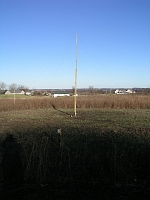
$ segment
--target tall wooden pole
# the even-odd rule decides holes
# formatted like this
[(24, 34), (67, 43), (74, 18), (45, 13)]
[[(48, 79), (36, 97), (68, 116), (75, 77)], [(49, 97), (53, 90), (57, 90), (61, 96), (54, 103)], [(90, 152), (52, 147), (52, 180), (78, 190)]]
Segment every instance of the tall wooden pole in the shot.
[(15, 94), (15, 88), (14, 91), (14, 107), (15, 105), (15, 99), (16, 101)]
[(76, 63), (75, 76), (75, 82), (74, 95), (74, 115), (76, 116), (77, 115), (76, 110), (76, 105), (77, 91), (77, 74), (78, 60), (78, 36), (76, 33)]

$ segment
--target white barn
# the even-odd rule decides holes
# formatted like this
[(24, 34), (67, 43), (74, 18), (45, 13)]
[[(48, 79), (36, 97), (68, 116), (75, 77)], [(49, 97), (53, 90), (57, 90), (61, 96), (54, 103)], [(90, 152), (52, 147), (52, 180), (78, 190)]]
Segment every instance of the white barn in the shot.
[(58, 92), (60, 91), (56, 92), (55, 92), (51, 95), (56, 98), (57, 97), (61, 97), (70, 96), (70, 94), (63, 91)]

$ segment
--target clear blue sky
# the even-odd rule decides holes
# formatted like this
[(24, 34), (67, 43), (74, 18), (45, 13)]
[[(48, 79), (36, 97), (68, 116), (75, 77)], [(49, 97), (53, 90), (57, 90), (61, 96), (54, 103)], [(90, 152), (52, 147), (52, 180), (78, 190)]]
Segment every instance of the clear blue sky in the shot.
[(76, 65), (76, 34), (78, 34), (78, 71), (77, 88), (87, 88), (91, 86), (98, 88), (108, 87), (115, 88), (123, 87), (127, 88), (140, 87), (150, 87), (150, 0), (0, 0), (0, 80), (9, 85), (13, 83), (25, 85), (31, 89), (36, 88), (72, 88), (74, 85), (74, 73)]

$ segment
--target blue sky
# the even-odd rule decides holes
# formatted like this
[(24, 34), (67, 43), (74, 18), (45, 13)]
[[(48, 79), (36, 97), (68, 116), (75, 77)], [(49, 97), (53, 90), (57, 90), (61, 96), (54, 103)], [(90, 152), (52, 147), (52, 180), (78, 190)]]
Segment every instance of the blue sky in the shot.
[(95, 88), (101, 88), (105, 87), (116, 88), (150, 87), (150, 0), (0, 0), (0, 80), (9, 85), (13, 83), (25, 85), (31, 89), (36, 88), (72, 88), (74, 85), (74, 73), (76, 65), (76, 34), (78, 34), (78, 69), (77, 88), (87, 88), (92, 85)]

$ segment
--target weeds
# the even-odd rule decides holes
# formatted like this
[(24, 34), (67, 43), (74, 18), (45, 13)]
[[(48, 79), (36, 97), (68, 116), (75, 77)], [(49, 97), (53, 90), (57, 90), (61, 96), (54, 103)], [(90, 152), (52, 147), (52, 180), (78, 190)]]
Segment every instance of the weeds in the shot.
[[(77, 108), (93, 108), (122, 109), (149, 109), (150, 107), (150, 96), (142, 95), (91, 95), (89, 96), (87, 95), (83, 96), (79, 96), (77, 99)], [(54, 107), (58, 109), (63, 108), (70, 109), (68, 108), (73, 108), (74, 101), (73, 97), (64, 97), (56, 98), (44, 97), (40, 97), (38, 98), (27, 98), (21, 99), (19, 98), (15, 100), (15, 105), (13, 98), (11, 99), (0, 99), (0, 111), (22, 110), (38, 109), (49, 108), (54, 108)]]

